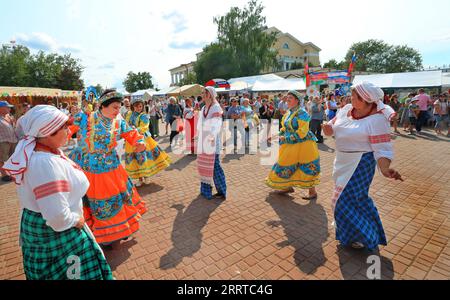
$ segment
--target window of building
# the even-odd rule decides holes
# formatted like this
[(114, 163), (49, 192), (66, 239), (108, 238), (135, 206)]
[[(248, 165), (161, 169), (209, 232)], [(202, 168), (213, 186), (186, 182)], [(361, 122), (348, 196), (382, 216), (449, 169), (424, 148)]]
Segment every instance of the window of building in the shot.
[(289, 49), (289, 47), (288, 43), (286, 43), (283, 45), (283, 49)]

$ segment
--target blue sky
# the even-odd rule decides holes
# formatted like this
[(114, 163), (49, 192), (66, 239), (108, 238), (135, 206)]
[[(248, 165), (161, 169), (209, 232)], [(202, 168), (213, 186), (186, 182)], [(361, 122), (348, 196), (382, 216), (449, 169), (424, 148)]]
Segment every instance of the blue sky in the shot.
[[(244, 6), (247, 1), (241, 0), (168, 0), (162, 1), (143, 0), (0, 0), (2, 15), (0, 19), (0, 45), (13, 39), (36, 50), (40, 49), (60, 53), (70, 53), (81, 60), (86, 69), (83, 75), (86, 84), (100, 84), (110, 87), (120, 87), (128, 71), (147, 71), (152, 74), (158, 87), (165, 88), (170, 84), (170, 74), (168, 70), (180, 64), (195, 60), (195, 54), (201, 51), (202, 47), (216, 38), (216, 27), (212, 21), (215, 16), (222, 15), (233, 6)], [(321, 59), (323, 63), (332, 58), (341, 60), (352, 43), (372, 38), (382, 39), (391, 44), (406, 44), (422, 52), (425, 66), (450, 65), (450, 23), (449, 19), (450, 1), (446, 0), (418, 1), (394, 0), (363, 1), (351, 0), (333, 1), (329, 0), (315, 1), (263, 0), (268, 26), (274, 26), (285, 32), (289, 32), (303, 42), (312, 42), (322, 48)]]

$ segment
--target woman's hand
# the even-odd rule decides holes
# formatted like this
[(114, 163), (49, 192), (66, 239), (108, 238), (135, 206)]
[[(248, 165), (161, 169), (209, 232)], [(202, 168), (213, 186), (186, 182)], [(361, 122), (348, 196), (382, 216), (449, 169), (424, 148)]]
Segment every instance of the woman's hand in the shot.
[(144, 152), (146, 150), (146, 146), (145, 143), (138, 143), (135, 147), (134, 152), (139, 153)]
[(82, 229), (85, 223), (85, 220), (83, 216), (81, 216), (78, 222), (75, 226), (76, 228), (81, 229)]
[(286, 140), (285, 136), (281, 135), (283, 136), (279, 136), (279, 140), (283, 142)]
[(334, 132), (332, 126), (329, 124), (323, 124), (322, 127), (323, 130), (325, 135), (328, 136), (332, 136)]
[(403, 182), (404, 181), (401, 176), (396, 170), (389, 168), (382, 168), (384, 169), (380, 169), (381, 173), (386, 177), (392, 179), (399, 180)]

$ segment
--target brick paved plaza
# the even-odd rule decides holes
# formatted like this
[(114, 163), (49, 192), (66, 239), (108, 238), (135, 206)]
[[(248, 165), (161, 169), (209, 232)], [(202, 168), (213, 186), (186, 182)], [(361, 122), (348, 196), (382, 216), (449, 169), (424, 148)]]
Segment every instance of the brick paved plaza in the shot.
[[(334, 141), (328, 138), (321, 147), (322, 183), (318, 188), (319, 198), (316, 202), (301, 200), (303, 191), (297, 191), (291, 196), (278, 196), (270, 194), (271, 190), (263, 182), (271, 167), (260, 165), (260, 155), (230, 155), (223, 158), (223, 164), (227, 179), (229, 194), (225, 202), (204, 200), (198, 197), (199, 185), (194, 158), (171, 155), (175, 163), (169, 169), (154, 177), (151, 185), (138, 188), (151, 211), (143, 217), (140, 230), (131, 241), (121, 243), (105, 253), (117, 279), (366, 279), (368, 253), (340, 247), (335, 238), (330, 201), (333, 190), (331, 174), (334, 155)], [(388, 246), (380, 248), (382, 279), (450, 279), (450, 139), (437, 138), (429, 131), (421, 136), (413, 137), (402, 135), (395, 139), (396, 159), (394, 165), (403, 176), (405, 182), (394, 182), (376, 175), (371, 191), (380, 213), (388, 239)], [(24, 279), (21, 253), (18, 243), (19, 207), (14, 184), (1, 184), (0, 189), (0, 279)], [(163, 148), (167, 146), (168, 137), (159, 139)]]

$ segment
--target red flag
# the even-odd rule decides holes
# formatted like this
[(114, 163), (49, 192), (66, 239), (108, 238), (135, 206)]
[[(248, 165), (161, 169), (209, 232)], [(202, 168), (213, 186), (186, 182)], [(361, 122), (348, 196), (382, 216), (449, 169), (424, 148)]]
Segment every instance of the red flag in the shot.
[(308, 59), (307, 61), (306, 59), (306, 63), (304, 71), (306, 83), (306, 87), (309, 87), (311, 84), (310, 76), (309, 71)]
[(354, 69), (354, 65), (356, 61), (356, 52), (354, 52), (350, 65), (348, 71), (348, 77), (351, 78), (351, 75)]

